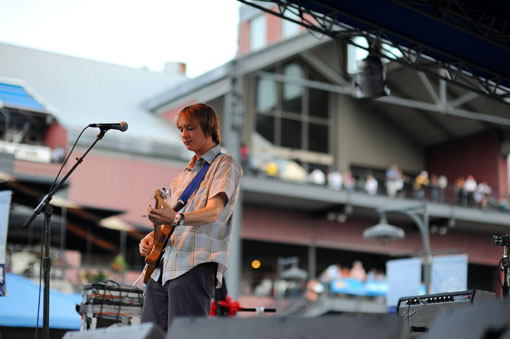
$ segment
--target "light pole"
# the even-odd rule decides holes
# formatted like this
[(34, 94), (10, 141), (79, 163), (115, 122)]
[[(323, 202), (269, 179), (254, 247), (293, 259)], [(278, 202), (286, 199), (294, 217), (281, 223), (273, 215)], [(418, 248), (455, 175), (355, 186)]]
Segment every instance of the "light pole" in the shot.
[(431, 256), (429, 230), (429, 217), (426, 203), (415, 205), (406, 207), (396, 208), (381, 208), (377, 210), (381, 217), (379, 224), (378, 224), (367, 229), (363, 232), (363, 237), (369, 239), (374, 239), (385, 242), (392, 239), (402, 238), (406, 235), (401, 228), (388, 224), (385, 214), (394, 212), (404, 214), (410, 217), (415, 223), (418, 226), (423, 243), (424, 253), (423, 267), (424, 275), (424, 281), (426, 289), (426, 293), (430, 295), (431, 281)]
[[(299, 259), (298, 257), (290, 257), (288, 258), (278, 258), (277, 263), (277, 281), (280, 282), (283, 280), (299, 281), (300, 280), (307, 279), (308, 273), (298, 267)], [(278, 285), (275, 289), (276, 297), (277, 313), (282, 311), (281, 307), (282, 295), (285, 292), (280, 290)]]

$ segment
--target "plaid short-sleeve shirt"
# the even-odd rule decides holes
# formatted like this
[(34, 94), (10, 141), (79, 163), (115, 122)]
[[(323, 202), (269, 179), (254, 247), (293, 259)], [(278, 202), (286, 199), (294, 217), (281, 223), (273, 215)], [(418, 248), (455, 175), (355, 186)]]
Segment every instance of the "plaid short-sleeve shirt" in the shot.
[[(191, 196), (186, 205), (180, 212), (184, 213), (194, 211), (205, 207), (208, 200), (220, 193), (225, 193), (228, 200), (216, 222), (197, 226), (188, 226), (184, 225), (175, 227), (163, 254), (162, 283), (180, 276), (201, 263), (214, 262), (218, 263), (218, 270), (217, 274), (218, 284), (221, 284), (221, 278), (227, 267), (228, 255), (234, 208), (238, 198), (242, 174), (242, 170), (237, 161), (232, 156), (222, 153), (219, 146), (215, 146), (200, 158), (195, 161), (195, 155), (187, 167), (172, 181), (170, 201), (172, 206), (206, 162), (211, 164), (209, 169), (200, 185)], [(156, 269), (151, 278), (157, 281), (162, 269)]]

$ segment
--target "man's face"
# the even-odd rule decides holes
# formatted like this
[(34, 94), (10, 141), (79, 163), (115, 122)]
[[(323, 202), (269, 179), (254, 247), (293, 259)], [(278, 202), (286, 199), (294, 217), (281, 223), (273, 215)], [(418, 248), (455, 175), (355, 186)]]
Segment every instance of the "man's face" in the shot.
[(198, 123), (184, 117), (179, 119), (177, 126), (181, 134), (181, 139), (183, 143), (187, 149), (196, 153), (203, 154), (210, 149), (213, 143), (211, 136), (206, 136)]

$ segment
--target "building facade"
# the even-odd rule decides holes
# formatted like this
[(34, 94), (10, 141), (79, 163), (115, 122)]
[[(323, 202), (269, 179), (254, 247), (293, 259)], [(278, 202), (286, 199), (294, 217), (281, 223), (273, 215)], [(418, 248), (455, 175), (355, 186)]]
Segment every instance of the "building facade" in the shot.
[[(508, 105), (479, 96), (393, 63), (386, 63), (387, 83), (392, 95), (372, 100), (357, 99), (354, 70), (360, 55), (352, 46), (306, 32), (301, 27), (247, 6), (241, 6), (239, 29), (239, 52), (234, 60), (194, 79), (117, 67), (3, 45), (2, 50), (12, 54), (12, 59), (0, 66), (0, 76), (23, 80), (53, 106), (56, 118), (67, 131), (68, 151), (83, 126), (103, 120), (128, 121), (130, 128), (126, 133), (110, 131), (73, 174), (67, 192), (69, 216), (59, 218), (54, 244), (61, 244), (66, 237), (77, 236), (73, 246), (84, 253), (84, 261), (89, 266), (100, 265), (102, 257), (93, 255), (96, 250), (111, 255), (122, 252), (133, 270), (144, 265), (137, 253), (136, 241), (151, 227), (141, 215), (156, 189), (168, 184), (185, 164), (189, 155), (180, 144), (173, 120), (182, 107), (197, 102), (208, 102), (219, 112), (225, 150), (239, 158), (245, 170), (239, 206), (236, 213), (227, 283), (232, 297), (259, 295), (274, 298), (275, 280), (280, 279), (282, 259), (298, 257), (298, 266), (313, 280), (334, 263), (350, 270), (355, 261), (361, 261), (366, 271), (384, 272), (389, 259), (423, 256), (423, 239), (415, 223), (399, 210), (425, 204), (432, 255), (468, 254), (468, 288), (499, 291), (501, 248), (491, 243), (491, 235), (507, 233), (509, 212), (503, 203), (508, 200), (508, 132), (504, 126), (477, 119), (494, 113), (504, 116), (510, 113)], [(47, 185), (58, 170), (59, 163), (43, 164), (15, 158), (5, 172), (20, 181), (26, 175), (43, 177)], [(379, 222), (381, 209), (397, 211), (388, 215), (388, 220), (404, 229), (405, 239), (384, 243), (363, 237), (364, 231)], [(57, 58), (70, 76), (45, 84), (49, 75), (24, 66), (34, 56), (43, 62), (54, 63)], [(491, 188), (478, 200), (459, 186), (469, 175)], [(394, 195), (387, 187), (386, 170), (396, 164), (402, 175), (402, 185)], [(89, 132), (78, 145), (77, 154), (83, 154), (96, 135)], [(24, 242), (23, 235), (11, 224), (8, 232), (19, 242)], [(416, 184), (416, 176), (427, 171), (428, 183)], [(117, 76), (128, 87), (100, 80)], [(375, 192), (366, 187), (370, 175), (378, 183)], [(434, 176), (447, 178), (447, 186), (434, 185)], [(268, 291), (257, 293), (267, 279), (273, 283)], [(32, 195), (29, 205), (37, 202), (37, 194), (45, 195), (41, 189)], [(343, 179), (342, 185), (332, 184), (337, 173)], [(275, 303), (262, 298), (254, 303)], [(122, 228), (120, 233), (103, 226)], [(78, 83), (91, 85), (73, 88)]]

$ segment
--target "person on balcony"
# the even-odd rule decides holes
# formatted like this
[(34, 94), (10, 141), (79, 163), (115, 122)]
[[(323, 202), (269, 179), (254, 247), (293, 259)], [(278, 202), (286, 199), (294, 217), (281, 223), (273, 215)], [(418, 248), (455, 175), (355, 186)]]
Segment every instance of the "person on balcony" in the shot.
[(352, 175), (350, 171), (345, 171), (342, 177), (343, 179), (343, 185), (345, 189), (349, 192), (354, 192), (356, 189), (356, 180)]
[(468, 206), (474, 206), (475, 201), (474, 200), (474, 194), (477, 188), (477, 183), (474, 178), (473, 175), (468, 175), (464, 184), (464, 190), (466, 195), (467, 203)]
[(364, 185), (364, 190), (370, 195), (376, 195), (378, 190), (378, 182), (372, 174), (368, 174)]
[(397, 193), (401, 190), (403, 189), (403, 177), (401, 172), (396, 164), (394, 164), (386, 170), (385, 179), (386, 189), (389, 196), (393, 198), (396, 197)]
[(463, 206), (467, 206), (467, 202), (465, 188), (465, 180), (463, 176), (456, 178), (455, 185), (455, 190), (456, 200), (457, 204)]
[(485, 180), (477, 185), (477, 188), (473, 196), (475, 204), (480, 208), (484, 209), (487, 208), (488, 202), (488, 200), (492, 192), (492, 190)]
[(425, 197), (425, 186), (429, 185), (428, 172), (424, 170), (425, 171), (421, 171), (419, 175), (415, 178), (414, 188), (415, 192), (415, 197), (418, 199), (424, 199)]
[(329, 171), (327, 175), (327, 183), (329, 188), (336, 190), (341, 190), (342, 186), (342, 176), (340, 172), (338, 171)]
[(444, 202), (445, 200), (446, 191), (448, 184), (448, 180), (446, 176), (445, 175), (441, 175), (438, 177), (439, 195), (439, 200), (440, 202)]

